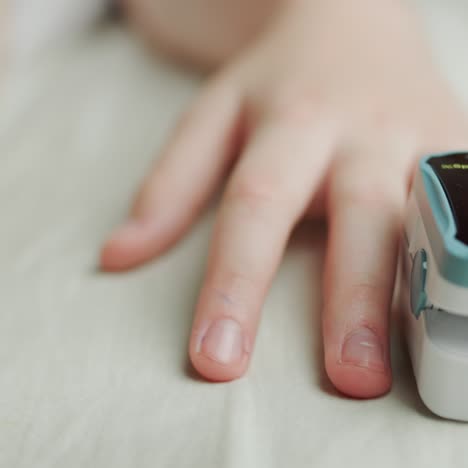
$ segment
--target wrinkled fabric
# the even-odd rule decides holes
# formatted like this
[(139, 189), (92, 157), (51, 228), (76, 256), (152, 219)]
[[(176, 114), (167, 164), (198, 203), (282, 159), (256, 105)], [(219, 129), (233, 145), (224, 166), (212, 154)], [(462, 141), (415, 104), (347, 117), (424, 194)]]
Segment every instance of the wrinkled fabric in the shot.
[[(252, 365), (246, 377), (230, 384), (209, 384), (199, 379), (187, 363), (187, 342), (193, 305), (202, 276), (214, 211), (209, 212), (178, 248), (145, 267), (126, 274), (108, 275), (96, 270), (98, 247), (109, 231), (124, 218), (130, 198), (178, 116), (198, 87), (200, 80), (151, 57), (124, 30), (110, 26), (1, 78), (0, 111), (0, 468), (66, 468), (156, 468), (413, 467), (468, 467), (468, 426), (432, 417), (419, 400), (406, 354), (395, 329), (393, 364), (395, 385), (386, 397), (370, 401), (356, 401), (338, 396), (323, 372), (320, 334), (321, 272), (326, 234), (322, 225), (302, 227), (293, 240), (267, 300)], [(468, 63), (460, 61), (468, 38), (468, 9), (460, 2), (425, 2), (428, 23), (439, 59), (463, 98), (468, 96)]]

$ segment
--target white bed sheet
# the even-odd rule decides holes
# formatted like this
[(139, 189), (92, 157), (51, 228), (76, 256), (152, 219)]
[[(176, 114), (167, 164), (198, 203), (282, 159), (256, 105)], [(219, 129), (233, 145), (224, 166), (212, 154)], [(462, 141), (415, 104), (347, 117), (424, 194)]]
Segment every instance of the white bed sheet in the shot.
[[(129, 199), (175, 119), (198, 86), (198, 80), (150, 56), (120, 27), (106, 26), (77, 42), (1, 79), (0, 110), (0, 468), (124, 468), (168, 468), (399, 467), (468, 467), (468, 425), (440, 420), (429, 413), (418, 399), (408, 362), (396, 338), (393, 359), (395, 383), (390, 395), (373, 401), (354, 401), (337, 396), (323, 373), (319, 332), (320, 276), (324, 238), (323, 228), (311, 226), (302, 229), (290, 248), (267, 301), (252, 366), (246, 377), (231, 384), (208, 384), (198, 379), (187, 364), (186, 347), (192, 306), (200, 282), (213, 216), (209, 213), (184, 242), (161, 260), (135, 272), (114, 276), (96, 272), (96, 255), (102, 238), (123, 218)], [(464, 2), (422, 1), (438, 56), (463, 99), (468, 97), (468, 63), (462, 62), (468, 42), (468, 5)]]

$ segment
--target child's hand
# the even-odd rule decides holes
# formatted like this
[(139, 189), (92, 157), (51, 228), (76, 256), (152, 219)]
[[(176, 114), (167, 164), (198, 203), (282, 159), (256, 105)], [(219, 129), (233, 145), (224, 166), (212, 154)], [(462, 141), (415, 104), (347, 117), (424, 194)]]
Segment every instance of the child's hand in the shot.
[(189, 354), (196, 369), (210, 380), (236, 379), (245, 372), (251, 356), (262, 305), (294, 225), (303, 217), (326, 215), (330, 224), (324, 287), (323, 333), (327, 374), (339, 390), (355, 397), (373, 397), (388, 391), (391, 381), (389, 350), (389, 311), (394, 283), (399, 232), (412, 169), (418, 157), (425, 153), (468, 148), (467, 121), (451, 92), (439, 76), (410, 14), (396, 1), (316, 2), (293, 0), (251, 48), (218, 74), (200, 95), (164, 150), (164, 156), (144, 185), (136, 201), (130, 221), (113, 235), (102, 251), (102, 267), (110, 271), (133, 267), (158, 255), (178, 241), (196, 219), (226, 172), (231, 173), (218, 215), (207, 272), (196, 310)]

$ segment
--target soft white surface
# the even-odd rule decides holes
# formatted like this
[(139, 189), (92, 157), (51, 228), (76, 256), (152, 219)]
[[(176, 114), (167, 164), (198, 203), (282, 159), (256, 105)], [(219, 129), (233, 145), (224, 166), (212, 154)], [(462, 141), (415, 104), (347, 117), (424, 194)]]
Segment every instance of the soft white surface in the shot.
[(76, 35), (84, 30), (103, 13), (110, 0), (2, 0), (5, 6), (1, 9), (7, 16), (6, 25), (7, 54), (10, 60), (25, 60), (32, 55)]
[[(108, 26), (69, 48), (3, 78), (0, 101), (0, 209), (1, 215), (0, 272), (0, 468), (82, 468), (158, 468), (409, 467), (465, 467), (468, 463), (468, 426), (432, 418), (419, 401), (406, 359), (395, 340), (395, 386), (387, 397), (373, 401), (353, 401), (337, 397), (322, 373), (319, 331), (320, 277), (324, 233), (312, 227), (302, 231), (291, 247), (267, 301), (253, 363), (247, 377), (233, 384), (212, 385), (196, 379), (186, 362), (186, 345), (192, 306), (200, 280), (213, 216), (209, 214), (179, 248), (144, 269), (124, 275), (113, 276), (96, 273), (95, 260), (100, 241), (125, 214), (128, 200), (175, 119), (198, 85), (196, 81), (160, 62), (150, 59), (124, 31)], [(425, 2), (438, 54), (463, 96), (468, 96), (468, 65), (462, 62), (468, 40), (468, 8), (454, 2)]]

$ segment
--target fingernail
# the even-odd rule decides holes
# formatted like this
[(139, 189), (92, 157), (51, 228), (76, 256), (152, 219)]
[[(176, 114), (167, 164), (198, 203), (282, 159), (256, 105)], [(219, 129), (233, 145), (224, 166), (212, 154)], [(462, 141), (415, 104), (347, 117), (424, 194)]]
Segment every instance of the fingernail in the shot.
[(376, 371), (384, 372), (385, 368), (382, 345), (376, 334), (368, 328), (359, 328), (348, 335), (345, 340), (342, 350), (342, 362), (348, 364)]
[(229, 365), (239, 363), (243, 357), (244, 351), (244, 337), (242, 329), (239, 323), (231, 319), (221, 319), (212, 323), (202, 341), (201, 352), (207, 357), (224, 365)]

